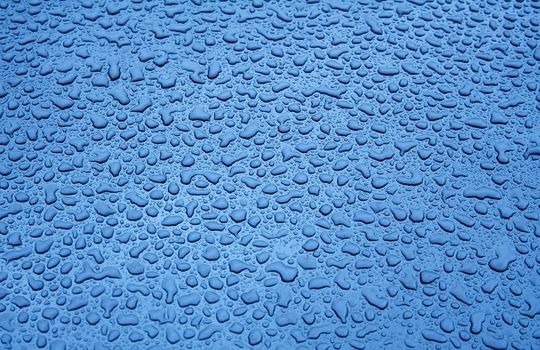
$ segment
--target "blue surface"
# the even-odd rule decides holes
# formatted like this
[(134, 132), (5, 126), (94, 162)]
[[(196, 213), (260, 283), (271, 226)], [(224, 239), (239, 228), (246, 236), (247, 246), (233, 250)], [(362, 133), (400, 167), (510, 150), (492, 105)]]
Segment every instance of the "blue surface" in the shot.
[(540, 114), (540, 3), (536, 1), (372, 1), (214, 2), (169, 0), (157, 1), (8, 1), (0, 3), (0, 349), (407, 349), (540, 349)]

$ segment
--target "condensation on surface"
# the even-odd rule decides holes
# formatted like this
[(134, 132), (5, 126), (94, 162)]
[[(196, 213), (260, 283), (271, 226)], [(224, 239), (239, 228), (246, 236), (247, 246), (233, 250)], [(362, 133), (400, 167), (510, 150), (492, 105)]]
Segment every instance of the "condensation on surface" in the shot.
[(0, 7), (0, 349), (369, 349), (540, 349), (540, 209), (540, 68), (540, 3), (533, 1), (253, 1), (219, 2), (167, 0), (102, 1), (1, 1)]

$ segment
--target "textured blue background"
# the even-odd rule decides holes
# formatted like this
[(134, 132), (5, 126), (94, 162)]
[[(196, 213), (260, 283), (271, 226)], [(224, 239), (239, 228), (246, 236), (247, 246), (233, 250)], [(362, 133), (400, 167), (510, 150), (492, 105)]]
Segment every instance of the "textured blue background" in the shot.
[(170, 0), (94, 1), (5, 0), (0, 6), (0, 349), (359, 349), (540, 349), (540, 178), (540, 3), (536, 1), (371, 1), (215, 2)]

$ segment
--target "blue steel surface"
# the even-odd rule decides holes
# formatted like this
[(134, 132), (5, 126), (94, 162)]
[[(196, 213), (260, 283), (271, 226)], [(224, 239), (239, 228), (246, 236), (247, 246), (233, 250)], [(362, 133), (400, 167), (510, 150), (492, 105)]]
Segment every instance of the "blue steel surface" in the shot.
[(540, 1), (460, 1), (430, 0), (388, 1), (204, 1), (4, 0), (0, 6), (0, 349), (307, 349), (540, 349), (540, 34)]

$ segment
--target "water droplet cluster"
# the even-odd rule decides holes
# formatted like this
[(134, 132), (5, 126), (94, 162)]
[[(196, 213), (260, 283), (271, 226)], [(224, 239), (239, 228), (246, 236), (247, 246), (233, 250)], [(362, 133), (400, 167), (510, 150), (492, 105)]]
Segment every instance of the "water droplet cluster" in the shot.
[(392, 1), (307, 1), (97, 0), (13, 0), (0, 2), (0, 349), (249, 349), (540, 349), (540, 3), (533, 1), (472, 1), (424, 0)]

